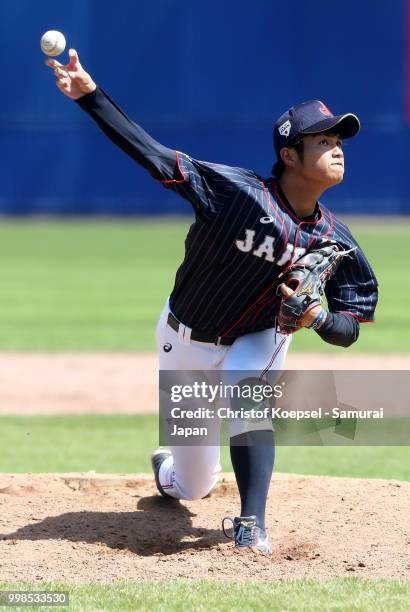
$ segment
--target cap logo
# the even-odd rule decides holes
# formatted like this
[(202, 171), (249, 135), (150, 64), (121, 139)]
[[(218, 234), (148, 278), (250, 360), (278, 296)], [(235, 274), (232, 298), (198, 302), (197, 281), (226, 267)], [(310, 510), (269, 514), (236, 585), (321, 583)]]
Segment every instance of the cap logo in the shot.
[(289, 120), (286, 121), (286, 122), (281, 125), (278, 129), (280, 135), (283, 136), (288, 137), (290, 133), (291, 128), (291, 124)]
[(320, 103), (319, 109), (321, 113), (327, 116), (333, 116), (333, 115), (329, 108), (322, 102)]

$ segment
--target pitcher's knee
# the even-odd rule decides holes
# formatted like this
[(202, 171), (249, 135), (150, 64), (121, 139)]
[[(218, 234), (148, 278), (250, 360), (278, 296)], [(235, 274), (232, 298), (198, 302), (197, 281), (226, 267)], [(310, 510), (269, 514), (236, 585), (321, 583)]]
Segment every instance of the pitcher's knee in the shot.
[(183, 499), (190, 501), (201, 499), (207, 496), (214, 488), (218, 480), (217, 474), (213, 479), (205, 482), (200, 482), (184, 483), (184, 486), (180, 488), (183, 490)]

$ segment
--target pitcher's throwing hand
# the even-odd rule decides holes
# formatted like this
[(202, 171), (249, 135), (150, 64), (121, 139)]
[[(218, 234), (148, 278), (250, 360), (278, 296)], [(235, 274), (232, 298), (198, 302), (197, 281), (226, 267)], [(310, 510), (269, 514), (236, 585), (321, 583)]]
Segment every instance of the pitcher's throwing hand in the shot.
[(69, 63), (65, 65), (49, 57), (45, 62), (49, 67), (54, 69), (54, 73), (56, 77), (56, 86), (69, 98), (76, 100), (87, 94), (92, 93), (97, 87), (91, 77), (84, 69), (81, 64), (76, 49), (69, 49)]

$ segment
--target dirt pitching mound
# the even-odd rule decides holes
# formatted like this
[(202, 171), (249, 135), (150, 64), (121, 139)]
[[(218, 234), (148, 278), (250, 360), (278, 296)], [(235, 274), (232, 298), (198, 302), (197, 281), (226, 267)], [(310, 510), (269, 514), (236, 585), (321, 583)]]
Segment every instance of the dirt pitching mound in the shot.
[(2, 475), (0, 481), (0, 574), (3, 581), (30, 580), (60, 580), (72, 583), (97, 582), (105, 583), (123, 579), (143, 580), (179, 578), (229, 580), (263, 580), (307, 577), (324, 578), (348, 575), (410, 579), (410, 539), (408, 517), (410, 493), (410, 482), (303, 476), (276, 474), (273, 478), (268, 506), (268, 526), (275, 548), (271, 558), (249, 552), (237, 554), (220, 529), (221, 517), (238, 512), (238, 498), (233, 475), (225, 475), (211, 497), (198, 501), (180, 502), (163, 499), (156, 492), (151, 476), (77, 474), (57, 475)]

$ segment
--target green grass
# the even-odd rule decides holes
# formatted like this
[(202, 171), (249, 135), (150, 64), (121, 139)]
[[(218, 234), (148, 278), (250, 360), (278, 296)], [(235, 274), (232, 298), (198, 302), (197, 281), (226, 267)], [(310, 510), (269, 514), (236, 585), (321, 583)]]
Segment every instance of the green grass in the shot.
[[(140, 610), (149, 612), (193, 610), (198, 611), (216, 610), (229, 612), (239, 610), (309, 611), (320, 610), (349, 611), (353, 610), (374, 612), (392, 610), (407, 611), (410, 594), (410, 583), (396, 580), (374, 580), (355, 578), (342, 578), (326, 581), (320, 581), (311, 579), (252, 583), (248, 581), (240, 582), (190, 581), (184, 580), (161, 582), (160, 586), (155, 582), (121, 582), (110, 585), (69, 585), (60, 582), (0, 584), (0, 590), (25, 589), (55, 591), (68, 591), (70, 600), (69, 608), (59, 608), (45, 607), (40, 609), (47, 611), (68, 609), (75, 611), (111, 611)], [(12, 609), (21, 610), (28, 609), (19, 607)]]
[[(3, 222), (0, 226), (0, 350), (122, 350), (150, 351), (154, 349), (154, 327), (164, 301), (172, 288), (176, 270), (183, 257), (184, 238), (191, 219), (169, 221), (136, 220), (122, 221), (88, 221), (65, 222), (59, 221)], [(354, 352), (408, 352), (410, 344), (410, 310), (404, 306), (410, 302), (410, 288), (408, 266), (410, 259), (410, 225), (388, 221), (385, 225), (375, 224), (351, 226), (375, 270), (380, 283), (380, 300), (376, 325), (363, 325), (359, 342), (348, 350)], [(337, 352), (345, 350), (323, 343), (314, 332), (303, 331), (296, 334), (292, 350), (315, 350)]]
[(124, 222), (61, 222), (5, 223), (0, 226), (0, 282), (2, 289), (0, 301), (0, 350), (154, 350), (154, 328), (163, 303), (172, 288), (177, 263), (181, 260), (186, 223)]
[[(0, 417), (0, 426), (3, 442), (0, 457), (0, 472), (64, 472), (93, 470), (108, 473), (122, 473), (151, 472), (149, 456), (158, 443), (157, 417), (153, 415), (136, 416), (122, 415), (75, 415), (68, 416)], [(301, 447), (294, 446), (277, 448), (275, 470), (290, 473), (410, 480), (410, 447)], [(222, 463), (224, 471), (231, 471), (228, 447), (223, 447), (222, 452)]]

